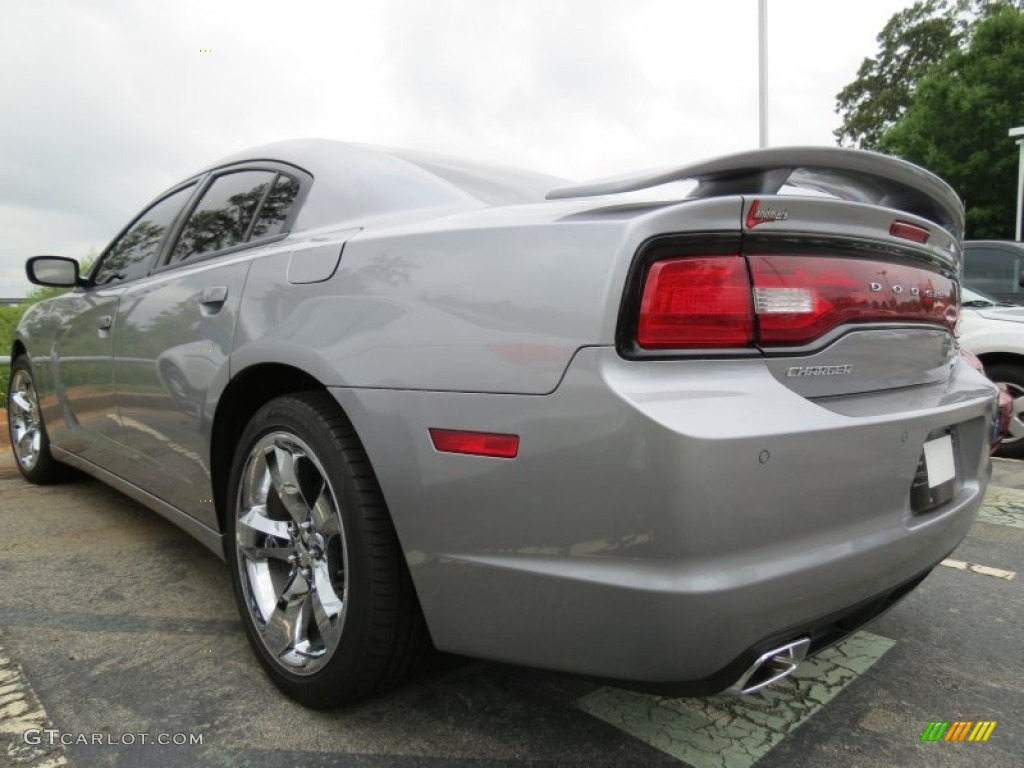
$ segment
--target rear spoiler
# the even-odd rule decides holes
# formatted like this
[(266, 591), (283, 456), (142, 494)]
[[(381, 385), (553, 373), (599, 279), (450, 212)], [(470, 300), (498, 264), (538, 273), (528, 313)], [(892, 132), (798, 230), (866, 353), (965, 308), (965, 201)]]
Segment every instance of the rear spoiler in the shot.
[(609, 180), (557, 188), (547, 194), (549, 200), (599, 196), (631, 192), (681, 180), (696, 180), (699, 186), (687, 199), (737, 195), (774, 195), (785, 185), (807, 188), (848, 200), (892, 208), (927, 219), (945, 229), (960, 243), (964, 233), (964, 208), (955, 191), (939, 177), (909, 162), (873, 152), (829, 147), (792, 147), (757, 150), (729, 155), (690, 165)]

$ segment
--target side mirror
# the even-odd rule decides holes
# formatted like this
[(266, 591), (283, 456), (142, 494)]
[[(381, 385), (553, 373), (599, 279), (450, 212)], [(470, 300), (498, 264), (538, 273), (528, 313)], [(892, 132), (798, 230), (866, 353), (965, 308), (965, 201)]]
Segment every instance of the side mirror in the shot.
[(37, 256), (29, 259), (26, 264), (26, 274), (29, 281), (36, 285), (59, 287), (74, 287), (80, 284), (79, 267), (78, 263), (75, 259), (57, 256)]

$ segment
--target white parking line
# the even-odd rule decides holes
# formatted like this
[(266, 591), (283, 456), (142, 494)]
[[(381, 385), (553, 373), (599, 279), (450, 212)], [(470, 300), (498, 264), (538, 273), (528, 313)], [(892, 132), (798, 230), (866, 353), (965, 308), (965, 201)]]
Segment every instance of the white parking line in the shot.
[(25, 734), (32, 730), (40, 731), (53, 728), (51, 721), (27, 680), (20, 666), (7, 658), (4, 649), (0, 646), (0, 751), (0, 758), (5, 754), (11, 763), (36, 768), (53, 768), (70, 765), (61, 746), (45, 744), (33, 745), (26, 742)]
[(968, 571), (996, 578), (1007, 580), (1012, 580), (1017, 576), (1015, 572), (987, 566), (974, 564), (953, 559), (946, 559), (941, 562), (941, 565), (958, 570)]
[(749, 768), (872, 665), (895, 644), (892, 640), (862, 631), (804, 663), (792, 677), (753, 695), (742, 697), (716, 697), (701, 699), (671, 699), (612, 688), (601, 688), (576, 702), (580, 708), (664, 752), (697, 768)]

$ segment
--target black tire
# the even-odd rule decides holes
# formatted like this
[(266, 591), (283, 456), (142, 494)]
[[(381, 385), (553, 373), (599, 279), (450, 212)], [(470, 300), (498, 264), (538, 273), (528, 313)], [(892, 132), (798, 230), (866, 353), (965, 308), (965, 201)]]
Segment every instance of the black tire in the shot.
[(72, 468), (53, 458), (42, 414), (40, 410), (30, 363), (25, 354), (15, 358), (11, 366), (8, 387), (7, 409), (8, 431), (12, 452), (19, 470), (24, 478), (33, 484), (44, 485), (65, 482), (75, 474)]
[(326, 392), (302, 392), (271, 400), (253, 416), (239, 441), (232, 465), (226, 520), (226, 550), (235, 597), (249, 641), (268, 676), (286, 695), (313, 709), (335, 708), (381, 692), (401, 681), (425, 656), (431, 642), (394, 528), (371, 465), (348, 419)]
[[(1015, 400), (1024, 396), (1024, 366), (1005, 363), (999, 363), (986, 367), (985, 371), (989, 379), (998, 384), (1005, 384)], [(1010, 432), (1000, 445), (995, 455), (1003, 458), (1024, 459), (1024, 423), (1021, 415), (1015, 414), (1011, 416)], [(1014, 435), (1015, 430), (1018, 434)]]

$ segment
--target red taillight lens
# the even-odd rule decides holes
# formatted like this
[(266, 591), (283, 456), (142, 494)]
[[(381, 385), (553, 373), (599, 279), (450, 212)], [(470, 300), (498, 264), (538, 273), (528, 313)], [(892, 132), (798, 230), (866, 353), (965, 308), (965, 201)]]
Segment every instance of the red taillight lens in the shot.
[(851, 322), (886, 322), (899, 321), (939, 323), (952, 330), (956, 320), (956, 297), (954, 284), (948, 279), (920, 268), (854, 259), (765, 255), (748, 257), (753, 277), (760, 343), (794, 345), (808, 343), (838, 325)]
[(950, 279), (921, 268), (888, 263), (835, 257), (767, 255), (682, 257), (657, 261), (649, 269), (642, 296), (637, 331), (637, 344), (646, 349), (726, 348), (747, 347), (756, 344), (797, 346), (814, 340), (833, 328), (846, 323), (881, 322), (923, 322), (942, 325), (952, 331), (957, 320), (957, 288)]
[(470, 431), (429, 428), (429, 433), (435, 449), (441, 452), (457, 453), (502, 458), (515, 458), (518, 452), (519, 442), (519, 436), (510, 434), (490, 433)]
[(753, 342), (753, 313), (749, 278), (745, 260), (740, 255), (689, 257), (656, 262), (650, 267), (642, 296), (637, 335), (637, 342), (644, 348), (698, 348), (747, 346)]

